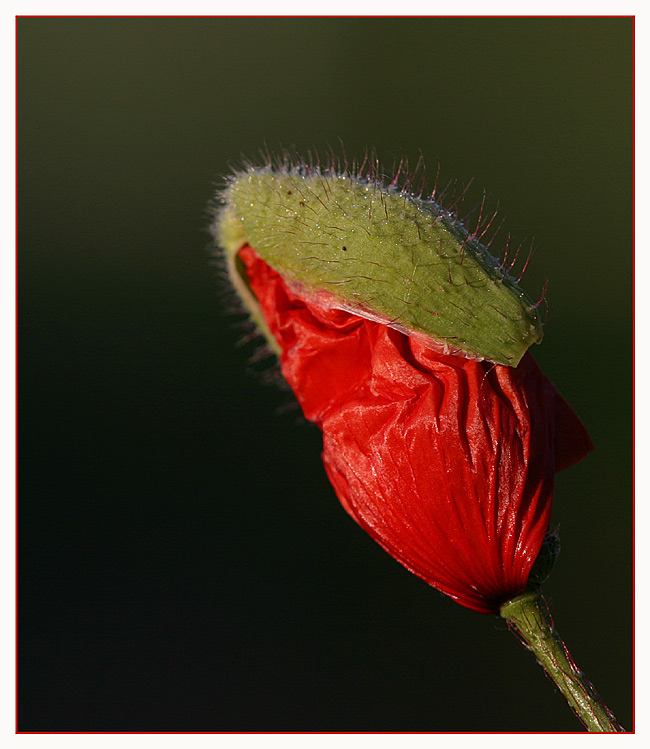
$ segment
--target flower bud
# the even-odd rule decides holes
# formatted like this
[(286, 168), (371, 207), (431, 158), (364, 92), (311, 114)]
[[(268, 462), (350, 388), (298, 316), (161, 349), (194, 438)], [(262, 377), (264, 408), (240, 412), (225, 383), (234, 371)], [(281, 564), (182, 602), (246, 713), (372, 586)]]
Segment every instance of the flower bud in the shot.
[(233, 283), (280, 360), (282, 371), (308, 418), (323, 431), (323, 464), (341, 503), (353, 519), (402, 565), (460, 604), (483, 613), (498, 613), (501, 605), (537, 583), (548, 570), (556, 544), (547, 542), (549, 554), (539, 557), (549, 525), (555, 473), (583, 458), (593, 447), (584, 427), (526, 350), (541, 337), (541, 325), (533, 305), (481, 246), (434, 204), (406, 196), (396, 190), (348, 176), (301, 169), (280, 171), (253, 168), (233, 178), (215, 227)]

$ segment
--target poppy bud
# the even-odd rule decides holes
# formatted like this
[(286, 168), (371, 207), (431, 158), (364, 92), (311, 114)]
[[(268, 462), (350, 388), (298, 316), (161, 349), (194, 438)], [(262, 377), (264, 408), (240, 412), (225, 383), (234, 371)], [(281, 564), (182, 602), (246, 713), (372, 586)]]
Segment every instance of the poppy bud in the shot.
[(224, 194), (214, 231), (226, 255), (230, 278), (281, 362), (283, 375), (298, 398), (306, 417), (323, 429), (323, 464), (345, 510), (379, 543), (404, 566), (459, 603), (482, 613), (498, 613), (501, 604), (524, 591), (548, 530), (555, 472), (581, 459), (593, 446), (582, 424), (525, 350), (542, 336), (537, 310), (503, 267), (454, 216), (437, 205), (378, 182), (376, 175), (352, 175), (302, 166), (281, 168), (251, 168), (235, 176)]

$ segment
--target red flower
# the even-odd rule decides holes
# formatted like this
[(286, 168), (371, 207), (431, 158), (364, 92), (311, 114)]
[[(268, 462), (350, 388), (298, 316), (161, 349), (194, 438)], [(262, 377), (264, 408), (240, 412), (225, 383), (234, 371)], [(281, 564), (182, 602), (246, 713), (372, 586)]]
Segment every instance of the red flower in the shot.
[(516, 368), (434, 352), (423, 342), (394, 329), (328, 305), (326, 298), (309, 297), (289, 285), (247, 245), (239, 253), (270, 331), (281, 348), (282, 371), (301, 404), (306, 417), (323, 429), (323, 460), (330, 479), (344, 508), (380, 545), (409, 570), (462, 605), (483, 613), (498, 613), (500, 604), (523, 592), (549, 524), (555, 472), (580, 460), (593, 446), (577, 416), (542, 373), (529, 353)]

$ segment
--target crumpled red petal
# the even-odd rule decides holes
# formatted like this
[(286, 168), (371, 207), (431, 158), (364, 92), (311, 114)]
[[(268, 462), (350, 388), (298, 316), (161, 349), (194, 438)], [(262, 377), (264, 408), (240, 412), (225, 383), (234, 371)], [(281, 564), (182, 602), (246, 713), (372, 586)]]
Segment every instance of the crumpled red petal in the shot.
[(555, 472), (580, 460), (593, 446), (581, 422), (527, 353), (517, 369), (440, 353), (392, 328), (322, 304), (291, 287), (248, 246), (238, 253), (246, 265), (249, 283), (260, 304), (269, 329), (282, 348), (281, 369), (309, 419), (323, 430), (325, 468), (345, 510), (402, 565), (459, 603), (482, 613), (498, 613), (500, 604), (525, 590), (530, 570), (540, 550), (549, 523)]

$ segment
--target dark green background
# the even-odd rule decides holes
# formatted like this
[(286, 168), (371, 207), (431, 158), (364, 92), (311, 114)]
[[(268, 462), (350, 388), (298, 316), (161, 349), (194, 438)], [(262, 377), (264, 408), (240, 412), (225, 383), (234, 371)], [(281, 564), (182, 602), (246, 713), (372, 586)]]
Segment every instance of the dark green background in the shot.
[(536, 357), (586, 423), (597, 449), (587, 460), (558, 477), (554, 514), (564, 547), (547, 590), (559, 629), (575, 657), (621, 721), (631, 728), (631, 308), (632, 20), (624, 19), (29, 19), (18, 21), (19, 105), (19, 404), (20, 574), (19, 729), (37, 731), (574, 731), (581, 727), (544, 675), (498, 619), (466, 611), (409, 574), (358, 529), (339, 506), (320, 463), (320, 434), (293, 410), (276, 413), (290, 398), (246, 374), (253, 349), (235, 346), (242, 335), (222, 309), (221, 283), (210, 264), (205, 206), (223, 175), (266, 143), (324, 150), (342, 139), (351, 157), (374, 145), (389, 167), (403, 152), (415, 161), (421, 148), (430, 168), (464, 184), (475, 177), (466, 206), (478, 202), (485, 186), (517, 242), (534, 234), (536, 250), (523, 285), (535, 296), (549, 278), (550, 319)]

